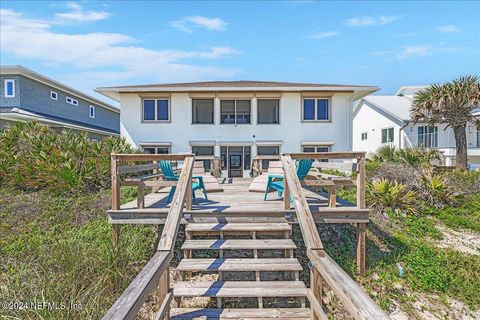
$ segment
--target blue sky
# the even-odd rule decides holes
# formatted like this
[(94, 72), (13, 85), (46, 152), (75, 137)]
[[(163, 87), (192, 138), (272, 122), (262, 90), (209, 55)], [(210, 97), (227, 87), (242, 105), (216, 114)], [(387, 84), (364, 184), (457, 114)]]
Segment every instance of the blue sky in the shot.
[(1, 64), (20, 64), (91, 94), (93, 88), (100, 86), (206, 80), (262, 80), (374, 85), (382, 87), (380, 94), (392, 94), (402, 85), (426, 84), (446, 81), (465, 74), (480, 74), (480, 2), (455, 2), (437, 1), (415, 2), (373, 1), (369, 2), (311, 1), (285, 2), (263, 1), (226, 2), (84, 1), (71, 2), (55, 1), (4, 1), (0, 2), (0, 34)]

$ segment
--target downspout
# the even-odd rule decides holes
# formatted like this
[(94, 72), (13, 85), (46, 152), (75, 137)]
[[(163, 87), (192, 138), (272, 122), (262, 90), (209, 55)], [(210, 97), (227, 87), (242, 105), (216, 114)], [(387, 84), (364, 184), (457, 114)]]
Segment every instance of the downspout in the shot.
[(401, 136), (402, 138), (401, 134), (403, 130), (407, 125), (408, 127), (409, 121), (405, 121), (404, 119), (404, 123), (406, 123), (400, 128), (399, 133), (399, 146), (398, 146), (400, 150), (402, 147), (402, 141)]

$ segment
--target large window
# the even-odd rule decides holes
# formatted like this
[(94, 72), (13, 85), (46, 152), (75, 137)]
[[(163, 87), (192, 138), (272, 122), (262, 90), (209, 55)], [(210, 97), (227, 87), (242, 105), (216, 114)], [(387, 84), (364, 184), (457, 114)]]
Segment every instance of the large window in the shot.
[(150, 145), (146, 146), (143, 146), (142, 148), (146, 153), (153, 154), (169, 154), (170, 152), (170, 147), (168, 146), (161, 146)]
[(227, 170), (229, 166), (229, 155), (234, 154), (244, 155), (243, 156), (243, 169), (246, 170), (250, 170), (251, 164), (251, 147), (249, 146), (221, 146), (221, 169), (223, 170)]
[(279, 124), (279, 99), (259, 99), (257, 102), (257, 124)]
[(214, 99), (192, 99), (192, 124), (214, 124)]
[(381, 132), (381, 143), (390, 143), (394, 141), (394, 128), (383, 128)]
[(7, 97), (15, 97), (15, 80), (13, 79), (5, 79), (4, 82), (4, 96)]
[(143, 99), (143, 121), (170, 121), (169, 100), (165, 99)]
[(438, 147), (438, 127), (434, 126), (419, 126), (418, 129), (418, 146), (430, 148), (428, 147)]
[(251, 100), (221, 100), (221, 124), (250, 124), (251, 120)]
[[(192, 146), (192, 153), (193, 153), (197, 156), (213, 156), (214, 154), (214, 146)], [(205, 160), (203, 161), (204, 165), (204, 169), (207, 171), (210, 171), (211, 164), (211, 160)]]
[[(264, 156), (271, 155), (279, 155), (280, 147), (278, 146), (257, 146), (257, 155), (261, 156), (266, 155)], [(268, 168), (268, 165), (271, 160), (262, 160), (262, 168), (264, 169)]]
[(312, 98), (305, 98), (303, 101), (303, 115), (302, 117), (303, 121), (330, 121), (330, 100), (327, 98), (314, 99)]

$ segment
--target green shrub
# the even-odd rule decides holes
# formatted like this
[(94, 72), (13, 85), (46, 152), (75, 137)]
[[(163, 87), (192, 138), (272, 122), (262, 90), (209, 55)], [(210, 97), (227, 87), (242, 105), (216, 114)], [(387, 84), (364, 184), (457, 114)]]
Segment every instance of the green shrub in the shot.
[(392, 145), (387, 145), (379, 148), (376, 152), (371, 155), (371, 160), (375, 162), (380, 162), (401, 163), (406, 165), (413, 166), (429, 165), (433, 161), (437, 160), (441, 160), (441, 154), (438, 150), (433, 148), (411, 147), (406, 148), (402, 149), (398, 149)]
[(480, 171), (470, 171), (457, 169), (450, 171), (446, 172), (445, 177), (446, 183), (454, 190), (456, 195), (466, 195), (471, 194), (480, 193)]
[(440, 175), (429, 174), (425, 174), (420, 177), (419, 181), (420, 191), (423, 196), (423, 199), (431, 206), (438, 208), (442, 208), (446, 205), (452, 203), (453, 199), (453, 194), (449, 186), (446, 181), (444, 176)]
[(409, 190), (406, 185), (395, 181), (391, 181), (384, 179), (380, 179), (370, 182), (372, 183), (367, 183), (366, 194), (366, 201), (374, 208), (381, 211), (384, 211), (388, 208), (414, 214), (417, 211), (415, 206), (416, 194), (413, 190)]
[(26, 190), (48, 189), (59, 193), (63, 193), (101, 189), (110, 186), (110, 156), (111, 152), (124, 153), (132, 153), (132, 148), (121, 138), (108, 137), (100, 141), (91, 141), (86, 134), (63, 130), (60, 134), (47, 127), (34, 122), (18, 123), (0, 133), (0, 185)]

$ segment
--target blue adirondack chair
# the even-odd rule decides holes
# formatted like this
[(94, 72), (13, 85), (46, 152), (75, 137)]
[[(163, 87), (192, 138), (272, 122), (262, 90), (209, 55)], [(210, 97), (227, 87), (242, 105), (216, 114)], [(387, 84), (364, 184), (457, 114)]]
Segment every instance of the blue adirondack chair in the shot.
[[(268, 177), (266, 189), (265, 188), (264, 200), (267, 200), (267, 195), (271, 189), (278, 191), (278, 197), (282, 197), (284, 189), (284, 176), (277, 174), (269, 174)], [(299, 180), (304, 180), (308, 173), (314, 160), (308, 159), (302, 159), (297, 162), (297, 168), (296, 173)]]
[[(166, 181), (179, 181), (179, 175), (175, 173), (169, 160), (162, 160), (158, 163)], [(195, 199), (195, 191), (201, 189), (203, 192), (205, 199), (208, 200), (207, 193), (203, 180), (202, 176), (192, 176), (192, 195)], [(176, 190), (176, 186), (172, 186), (167, 198), (167, 203), (170, 203)]]

